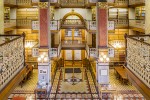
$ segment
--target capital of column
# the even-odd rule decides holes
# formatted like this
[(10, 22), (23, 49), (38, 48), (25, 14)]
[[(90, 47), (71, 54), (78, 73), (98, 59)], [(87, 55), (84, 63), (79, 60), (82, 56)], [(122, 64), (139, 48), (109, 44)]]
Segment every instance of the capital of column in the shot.
[(38, 4), (40, 9), (41, 7), (43, 9), (44, 8), (48, 8), (49, 4), (48, 6), (49, 2), (39, 2)]
[(98, 8), (103, 9), (108, 9), (108, 3), (106, 2), (98, 2), (97, 5)]

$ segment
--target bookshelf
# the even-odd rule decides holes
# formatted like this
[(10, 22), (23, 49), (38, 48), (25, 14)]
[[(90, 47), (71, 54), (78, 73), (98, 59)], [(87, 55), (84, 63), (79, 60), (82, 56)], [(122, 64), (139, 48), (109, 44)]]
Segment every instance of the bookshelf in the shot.
[(139, 6), (141, 7), (136, 7), (135, 10), (135, 18), (138, 20), (144, 20), (145, 18), (145, 7), (143, 6)]

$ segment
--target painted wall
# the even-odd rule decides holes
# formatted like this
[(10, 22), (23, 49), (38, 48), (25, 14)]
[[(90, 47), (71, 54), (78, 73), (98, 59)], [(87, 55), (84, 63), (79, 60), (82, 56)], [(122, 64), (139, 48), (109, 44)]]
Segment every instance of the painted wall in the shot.
[[(92, 18), (92, 10), (90, 9), (78, 8), (74, 8), (74, 12), (79, 13), (84, 19), (91, 20)], [(72, 9), (70, 8), (62, 8), (58, 9), (55, 9), (54, 15), (54, 19), (57, 20), (61, 19), (68, 13), (72, 11)]]
[(0, 0), (0, 34), (4, 34), (4, 4), (3, 0)]

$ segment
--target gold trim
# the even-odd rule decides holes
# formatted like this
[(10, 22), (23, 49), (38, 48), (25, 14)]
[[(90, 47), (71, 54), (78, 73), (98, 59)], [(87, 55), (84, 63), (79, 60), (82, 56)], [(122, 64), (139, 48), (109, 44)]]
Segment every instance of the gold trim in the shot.
[(38, 3), (39, 7), (40, 8), (48, 8), (48, 2), (40, 2)]
[(98, 5), (97, 6), (102, 9), (108, 9), (108, 3), (106, 2), (98, 2)]

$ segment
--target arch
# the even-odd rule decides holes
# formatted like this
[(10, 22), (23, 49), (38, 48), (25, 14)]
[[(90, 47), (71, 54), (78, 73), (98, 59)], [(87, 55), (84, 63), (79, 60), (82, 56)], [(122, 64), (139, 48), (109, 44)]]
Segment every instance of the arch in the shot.
[(80, 21), (84, 22), (84, 19), (80, 14), (73, 11), (68, 13), (63, 17), (62, 21), (65, 21), (67, 17), (73, 15), (77, 16), (82, 20)]

